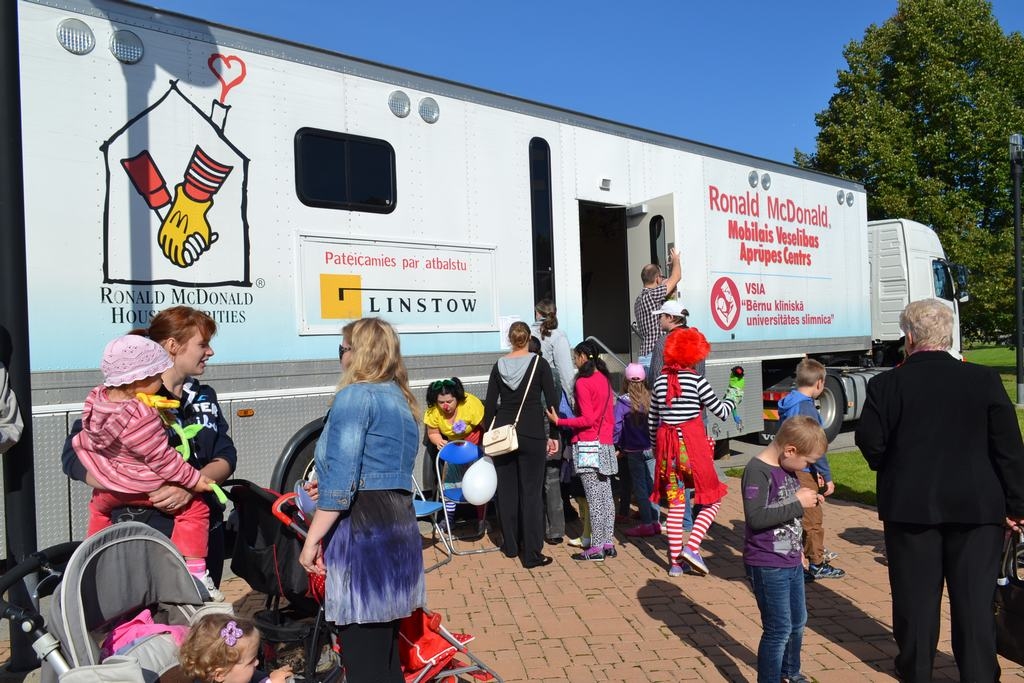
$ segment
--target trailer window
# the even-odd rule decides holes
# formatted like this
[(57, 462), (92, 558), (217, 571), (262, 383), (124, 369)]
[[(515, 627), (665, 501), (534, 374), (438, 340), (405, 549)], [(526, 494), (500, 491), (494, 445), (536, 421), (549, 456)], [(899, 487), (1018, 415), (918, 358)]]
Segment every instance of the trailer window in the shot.
[(948, 270), (946, 264), (939, 260), (933, 260), (932, 265), (935, 293), (937, 297), (950, 301), (954, 300), (953, 282)]
[(306, 128), (298, 130), (295, 137), (296, 179), (297, 197), (307, 206), (379, 213), (388, 213), (394, 210), (396, 201), (395, 176), (395, 154), (391, 145), (383, 140), (323, 130)]
[(662, 215), (656, 215), (650, 219), (649, 226), (650, 252), (650, 263), (663, 267), (663, 260), (662, 255), (667, 254), (666, 247), (665, 220)]
[(534, 302), (544, 299), (555, 301), (553, 234), (551, 187), (550, 147), (546, 141), (540, 138), (535, 138), (530, 141), (529, 156), (530, 190), (532, 218), (532, 237), (534, 280)]

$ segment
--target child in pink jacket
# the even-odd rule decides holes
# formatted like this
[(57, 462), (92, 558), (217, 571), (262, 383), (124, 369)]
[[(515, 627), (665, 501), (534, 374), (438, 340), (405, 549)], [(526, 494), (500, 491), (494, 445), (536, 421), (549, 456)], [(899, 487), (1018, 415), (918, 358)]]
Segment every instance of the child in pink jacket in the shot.
[[(590, 342), (584, 341), (574, 348), (574, 360), (578, 371), (574, 386), (576, 402), (576, 416), (561, 419), (552, 405), (548, 407), (548, 418), (555, 426), (573, 429), (573, 465), (582, 482), (586, 496), (591, 524), (591, 546), (573, 557), (578, 561), (601, 561), (618, 556), (614, 544), (614, 506), (610, 477), (618, 472), (613, 435), (615, 422), (614, 413), (615, 394), (610, 382), (607, 366), (599, 354), (599, 349)], [(596, 454), (585, 464), (584, 449)]]
[[(137, 398), (137, 394), (155, 394), (162, 386), (161, 374), (173, 364), (163, 346), (143, 336), (126, 335), (107, 343), (101, 364), (105, 382), (91, 391), (85, 402), (82, 414), (82, 430), (72, 441), (75, 451), (90, 475), (95, 488), (89, 504), (90, 515), (87, 535), (91, 535), (112, 524), (111, 513), (115, 508), (126, 505), (151, 507), (148, 494), (168, 483), (177, 484), (197, 494), (211, 490), (211, 480), (185, 461), (179, 452), (170, 446), (165, 428), (158, 411)], [(198, 495), (182, 508), (171, 511), (175, 519), (171, 539), (185, 558), (190, 572), (209, 588), (206, 560), (209, 531), (209, 508)]]

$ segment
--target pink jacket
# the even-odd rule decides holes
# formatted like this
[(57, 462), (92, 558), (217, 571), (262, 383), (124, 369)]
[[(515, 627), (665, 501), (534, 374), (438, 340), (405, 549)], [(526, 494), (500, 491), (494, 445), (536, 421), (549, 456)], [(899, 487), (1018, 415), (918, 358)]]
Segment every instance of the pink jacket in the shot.
[(156, 409), (145, 405), (136, 399), (122, 402), (109, 401), (105, 386), (98, 386), (91, 391), (84, 405), (82, 416), (82, 431), (75, 436), (72, 442), (74, 449), (82, 463), (103, 489), (123, 493), (150, 493), (166, 483), (171, 483), (191, 488), (199, 482), (200, 472), (185, 461), (169, 444), (164, 426)]
[(614, 443), (613, 437), (615, 421), (614, 412), (615, 394), (605, 375), (596, 371), (589, 377), (578, 378), (575, 387), (575, 396), (577, 404), (577, 417), (559, 419), (558, 427), (572, 428), (575, 432), (571, 441), (598, 441), (602, 444), (610, 445)]

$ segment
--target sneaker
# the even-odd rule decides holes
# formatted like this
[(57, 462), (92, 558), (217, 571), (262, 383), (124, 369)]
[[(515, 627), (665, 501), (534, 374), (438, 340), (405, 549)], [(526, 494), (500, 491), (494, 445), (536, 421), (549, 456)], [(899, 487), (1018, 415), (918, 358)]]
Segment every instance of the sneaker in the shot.
[(684, 567), (678, 564), (672, 564), (669, 569), (668, 573), (670, 577), (677, 577), (683, 575), (685, 571)]
[(799, 673), (792, 676), (782, 678), (782, 683), (817, 683), (816, 679), (811, 678), (801, 673)]
[(825, 549), (823, 553), (823, 562), (828, 563), (838, 558), (839, 554), (835, 552), (828, 549)]
[(845, 571), (841, 569), (831, 566), (828, 562), (824, 562), (820, 565), (810, 564), (807, 571), (812, 574), (815, 580), (818, 580), (826, 578), (841, 578), (845, 576)]
[(605, 558), (604, 548), (593, 549), (585, 550), (572, 556), (574, 560), (581, 561), (603, 562)]
[(617, 551), (614, 545), (610, 543), (603, 546), (603, 553), (606, 558), (617, 558)]
[(699, 575), (704, 576), (709, 574), (709, 571), (704, 561), (698, 552), (691, 550), (688, 548), (684, 548), (681, 555), (682, 559), (688, 563), (690, 567), (694, 569)]
[(660, 526), (656, 523), (650, 523), (648, 524), (641, 524), (625, 531), (624, 534), (628, 537), (650, 537), (660, 535)]
[(803, 571), (804, 575), (804, 583), (811, 583), (815, 581), (815, 575), (805, 568)]
[(225, 595), (216, 587), (208, 571), (207, 571), (201, 576), (193, 575), (199, 585), (203, 587), (209, 595), (209, 602), (225, 602)]

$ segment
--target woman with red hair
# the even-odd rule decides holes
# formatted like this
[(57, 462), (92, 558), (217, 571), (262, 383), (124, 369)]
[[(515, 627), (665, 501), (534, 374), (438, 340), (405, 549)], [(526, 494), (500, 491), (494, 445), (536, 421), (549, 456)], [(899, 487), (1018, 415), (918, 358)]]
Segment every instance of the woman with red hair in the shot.
[[(670, 503), (666, 526), (669, 542), (669, 576), (680, 576), (684, 571), (679, 562), (680, 554), (687, 564), (701, 576), (709, 573), (699, 551), (701, 543), (718, 511), (728, 488), (719, 481), (713, 462), (713, 446), (707, 436), (701, 415), (702, 408), (706, 408), (722, 420), (726, 419), (742, 399), (742, 390), (730, 388), (724, 400), (719, 400), (703, 375), (696, 372), (694, 366), (706, 358), (710, 351), (710, 345), (704, 336), (693, 327), (673, 331), (665, 340), (664, 366), (653, 384), (648, 426), (656, 451), (655, 484), (652, 501), (657, 502), (663, 494)], [(685, 549), (682, 543), (686, 488), (694, 488), (695, 520)]]

